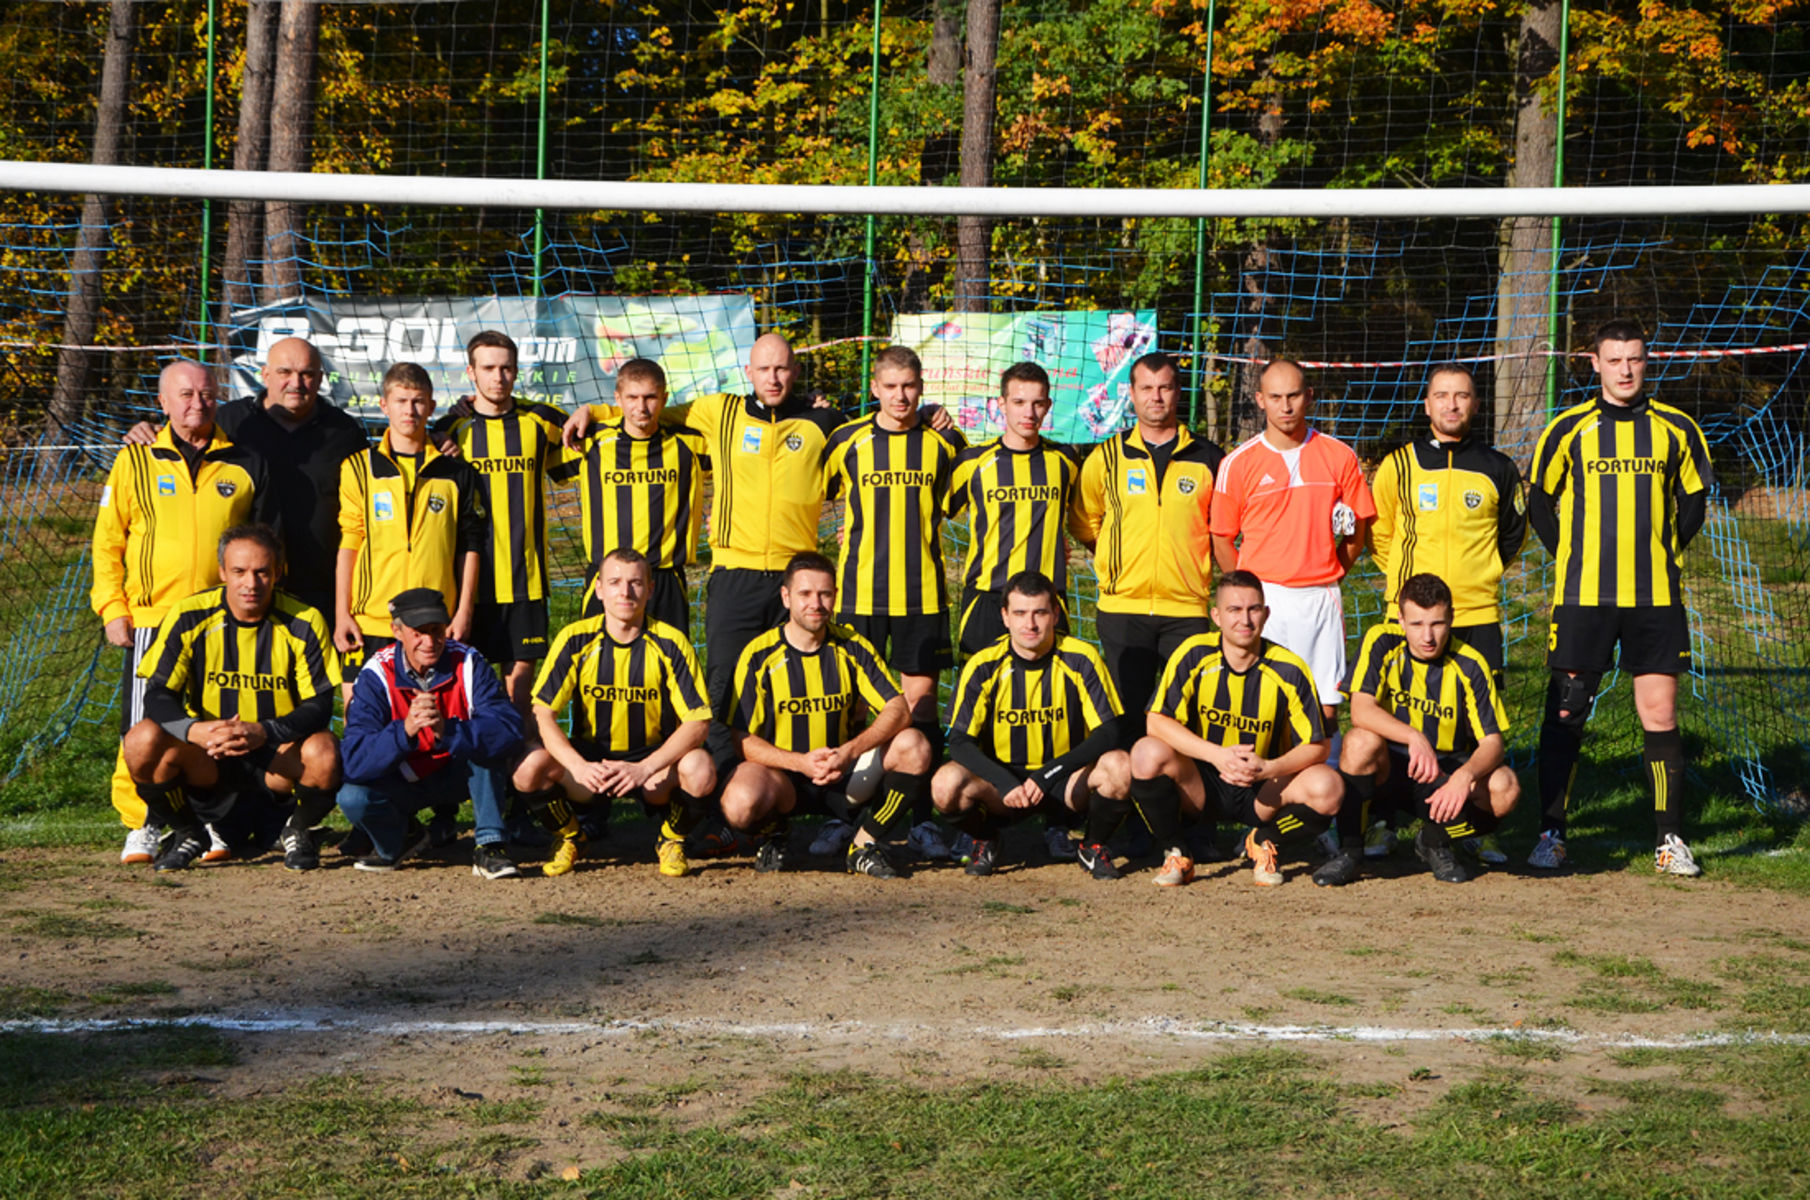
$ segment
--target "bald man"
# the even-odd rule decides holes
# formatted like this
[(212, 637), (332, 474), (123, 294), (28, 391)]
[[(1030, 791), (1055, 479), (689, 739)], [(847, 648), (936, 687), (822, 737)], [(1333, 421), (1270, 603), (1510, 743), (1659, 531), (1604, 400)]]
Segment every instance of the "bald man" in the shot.
[[(755, 637), (778, 624), (786, 614), (778, 594), (785, 566), (798, 553), (817, 551), (824, 492), (821, 460), (829, 435), (844, 419), (838, 408), (814, 406), (810, 398), (795, 392), (799, 371), (790, 343), (780, 334), (768, 333), (755, 340), (746, 368), (751, 395), (713, 394), (661, 412), (662, 422), (688, 427), (704, 437), (715, 475), (709, 529), (714, 568), (708, 580), (705, 631), (707, 677), (712, 707), (719, 722), (727, 717), (735, 667), (743, 649)], [(575, 445), (593, 419), (616, 416), (614, 406), (581, 407), (566, 424), (567, 445)], [(713, 730), (712, 747), (722, 763), (727, 740), (720, 728)]]
[[(227, 437), (259, 454), (267, 463), (276, 511), (281, 512), (286, 555), (285, 590), (321, 612), (333, 612), (334, 578), (338, 545), (338, 490), (340, 462), (369, 444), (364, 428), (356, 418), (319, 397), (325, 371), (318, 350), (305, 339), (290, 336), (271, 345), (260, 373), (264, 386), (256, 396), (220, 405), (216, 419)], [(149, 443), (154, 432), (149, 425), (139, 425), (128, 436), (128, 442)]]
[[(158, 399), (166, 420), (143, 441), (125, 445), (115, 459), (100, 499), (93, 532), (91, 605), (102, 622), (107, 642), (126, 651), (121, 696), (121, 736), (143, 717), (144, 682), (137, 675), (138, 660), (149, 650), (166, 612), (179, 601), (220, 582), (216, 546), (225, 529), (254, 522), (271, 521), (280, 514), (262, 457), (224, 437), (216, 423), (218, 383), (206, 367), (186, 359), (169, 363), (160, 373)], [(151, 863), (163, 830), (146, 825), (146, 811), (120, 756), (116, 762), (110, 797), (128, 831), (122, 863)], [(204, 857), (211, 861), (228, 856), (226, 841), (217, 835)]]

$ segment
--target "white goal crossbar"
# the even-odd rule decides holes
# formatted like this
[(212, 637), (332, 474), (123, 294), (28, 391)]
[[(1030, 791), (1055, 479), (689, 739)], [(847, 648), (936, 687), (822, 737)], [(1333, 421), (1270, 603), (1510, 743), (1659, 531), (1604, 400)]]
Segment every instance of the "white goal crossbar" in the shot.
[(11, 161), (0, 161), (0, 190), (149, 195), (181, 198), (382, 205), (428, 205), (587, 211), (677, 211), (993, 217), (1346, 218), (1659, 217), (1691, 215), (1810, 212), (1810, 184), (1573, 188), (1157, 189), (766, 185), (256, 172)]

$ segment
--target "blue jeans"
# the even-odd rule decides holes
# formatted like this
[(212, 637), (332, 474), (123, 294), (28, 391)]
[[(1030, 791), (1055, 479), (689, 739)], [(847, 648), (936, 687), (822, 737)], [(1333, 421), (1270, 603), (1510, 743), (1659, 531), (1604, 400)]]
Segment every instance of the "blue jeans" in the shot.
[(504, 843), (505, 836), (501, 797), (507, 784), (504, 769), (469, 761), (456, 761), (422, 781), (410, 782), (395, 773), (368, 785), (345, 780), (338, 793), (338, 805), (349, 820), (369, 836), (377, 853), (390, 860), (398, 857), (404, 847), (408, 822), (414, 813), (437, 804), (457, 805), (469, 796), (473, 805), (476, 842), (480, 845)]

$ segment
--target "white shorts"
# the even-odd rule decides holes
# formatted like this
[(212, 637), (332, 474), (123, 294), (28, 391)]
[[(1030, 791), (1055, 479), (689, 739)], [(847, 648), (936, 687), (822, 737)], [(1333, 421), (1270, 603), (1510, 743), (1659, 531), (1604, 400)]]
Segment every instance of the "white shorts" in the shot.
[(1291, 587), (1265, 581), (1263, 587), (1269, 614), (1262, 636), (1302, 657), (1310, 668), (1318, 695), (1323, 705), (1339, 705), (1345, 698), (1340, 689), (1347, 669), (1345, 633), (1340, 585), (1334, 584), (1303, 587)]

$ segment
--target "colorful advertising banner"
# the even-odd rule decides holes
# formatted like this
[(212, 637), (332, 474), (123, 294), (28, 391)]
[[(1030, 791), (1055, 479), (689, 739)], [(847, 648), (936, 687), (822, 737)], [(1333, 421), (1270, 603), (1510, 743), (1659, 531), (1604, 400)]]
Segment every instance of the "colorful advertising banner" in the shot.
[(1030, 360), (1045, 367), (1052, 379), (1053, 407), (1043, 433), (1056, 442), (1094, 443), (1127, 427), (1133, 421), (1129, 391), (1130, 363), (1155, 347), (1156, 311), (1132, 311), (1066, 311), (1001, 314), (940, 313), (899, 315), (893, 322), (892, 340), (916, 350), (924, 365), (925, 401), (943, 405), (972, 442), (992, 438), (1002, 431), (998, 403), (1000, 373), (1015, 362)]
[(498, 330), (517, 341), (519, 362), (518, 396), (570, 408), (577, 403), (606, 402), (613, 397), (616, 371), (630, 358), (651, 357), (665, 368), (671, 400), (679, 403), (705, 393), (746, 388), (743, 368), (755, 339), (753, 301), (740, 295), (640, 297), (564, 296), (545, 299), (488, 297), (438, 298), (317, 298), (308, 302), (243, 310), (234, 313), (232, 384), (234, 395), (251, 396), (262, 386), (259, 374), (271, 344), (290, 335), (306, 338), (319, 348), (327, 375), (322, 394), (359, 415), (374, 416), (383, 373), (396, 362), (412, 361), (427, 369), (441, 404), (469, 394), (464, 344), (481, 330)]

